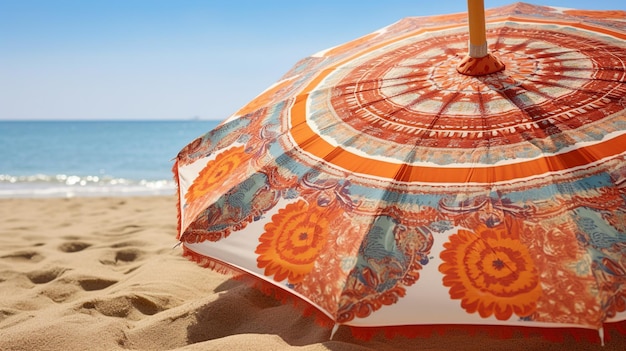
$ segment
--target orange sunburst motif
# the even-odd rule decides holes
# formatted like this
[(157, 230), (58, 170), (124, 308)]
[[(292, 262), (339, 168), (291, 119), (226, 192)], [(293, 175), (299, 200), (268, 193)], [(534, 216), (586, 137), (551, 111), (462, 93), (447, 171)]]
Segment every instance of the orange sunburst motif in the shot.
[(312, 270), (315, 261), (323, 249), (327, 241), (329, 222), (324, 213), (317, 205), (309, 205), (305, 200), (300, 200), (295, 203), (288, 204), (285, 208), (279, 210), (277, 214), (272, 216), (272, 221), (264, 226), (265, 231), (259, 239), (260, 243), (255, 251), (259, 256), (256, 261), (259, 268), (265, 268), (264, 275), (273, 276), (276, 281), (287, 279), (290, 284), (297, 284)]
[[(460, 230), (450, 237), (450, 241), (444, 244), (445, 250), (439, 255), (443, 261), (438, 270), (444, 274), (443, 284), (450, 288), (449, 293), (452, 299), (461, 299), (461, 306), (469, 313), (478, 312), (483, 319), (493, 315), (499, 320), (508, 320), (514, 312), (518, 317), (527, 317), (535, 311), (537, 301), (541, 294), (538, 274), (528, 250), (519, 239), (516, 229), (509, 231), (505, 223), (493, 228), (481, 224), (474, 231)], [(515, 224), (511, 228), (517, 228)]]
[(185, 195), (186, 203), (190, 203), (206, 194), (216, 192), (217, 189), (227, 183), (229, 184), (233, 182), (227, 182), (228, 179), (233, 179), (233, 172), (242, 164), (250, 158), (250, 155), (245, 152), (244, 146), (235, 146), (217, 155), (216, 158), (208, 162), (206, 166), (201, 170), (198, 176), (190, 187)]

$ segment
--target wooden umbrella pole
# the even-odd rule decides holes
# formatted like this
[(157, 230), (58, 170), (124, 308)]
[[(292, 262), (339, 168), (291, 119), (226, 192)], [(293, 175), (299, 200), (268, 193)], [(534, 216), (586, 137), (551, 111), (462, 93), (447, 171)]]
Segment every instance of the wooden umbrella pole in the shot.
[(488, 52), (486, 36), (486, 30), (484, 4), (484, 0), (468, 0), (468, 18), (469, 34), (468, 53), (457, 66), (457, 71), (462, 74), (474, 76), (480, 76), (498, 72), (504, 70), (505, 66), (500, 59)]
[(484, 0), (468, 0), (468, 15), (469, 37), (469, 47), (468, 51), (469, 56), (476, 58), (480, 58), (487, 56), (488, 52), (486, 36), (486, 31), (484, 7)]

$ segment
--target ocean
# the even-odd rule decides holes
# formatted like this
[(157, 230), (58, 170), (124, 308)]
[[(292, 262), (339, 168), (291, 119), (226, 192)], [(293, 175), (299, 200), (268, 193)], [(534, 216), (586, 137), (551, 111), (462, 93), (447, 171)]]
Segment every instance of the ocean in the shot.
[(174, 158), (184, 146), (217, 126), (220, 121), (0, 121), (0, 198), (25, 197), (123, 196), (175, 195), (176, 186), (171, 170)]

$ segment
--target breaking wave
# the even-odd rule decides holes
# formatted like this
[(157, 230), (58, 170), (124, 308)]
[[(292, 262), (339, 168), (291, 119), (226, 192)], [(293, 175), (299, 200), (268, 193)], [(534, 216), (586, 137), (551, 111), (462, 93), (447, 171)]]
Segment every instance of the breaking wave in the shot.
[(172, 180), (135, 180), (102, 176), (84, 176), (60, 174), (54, 175), (39, 174), (26, 176), (16, 176), (5, 174), (0, 174), (0, 198), (25, 197), (64, 197), (87, 196), (140, 196), (171, 195), (175, 194), (177, 184)]

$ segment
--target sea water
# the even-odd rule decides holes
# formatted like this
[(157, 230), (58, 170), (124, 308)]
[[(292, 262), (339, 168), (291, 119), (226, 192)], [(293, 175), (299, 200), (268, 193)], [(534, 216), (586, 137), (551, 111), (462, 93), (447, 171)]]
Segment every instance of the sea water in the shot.
[(0, 121), (0, 198), (19, 197), (123, 196), (128, 195), (175, 195), (176, 185), (171, 171), (175, 157), (184, 146), (217, 126), (219, 121)]

